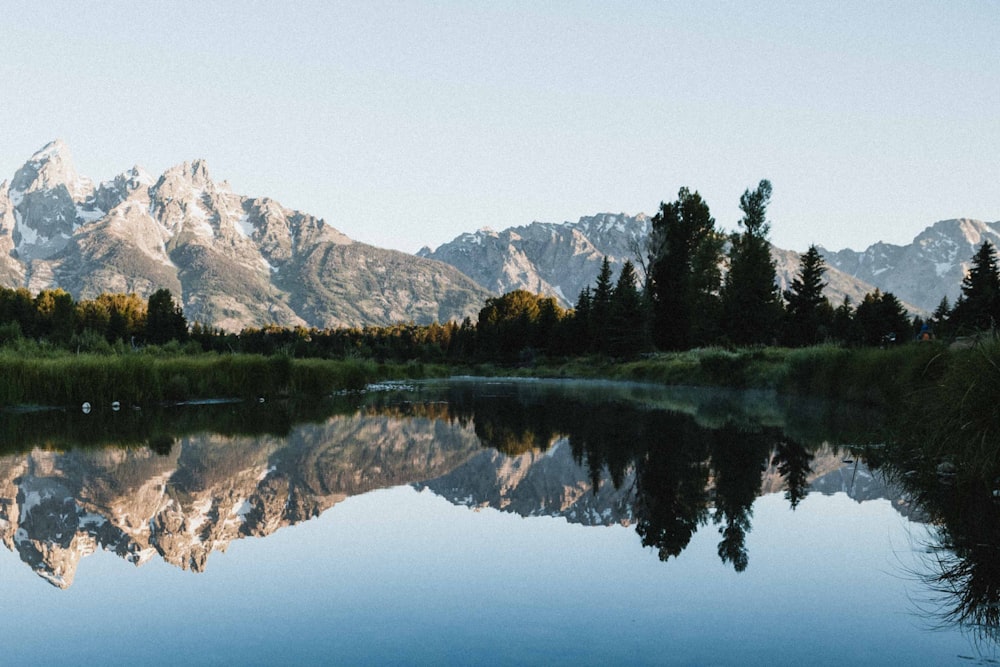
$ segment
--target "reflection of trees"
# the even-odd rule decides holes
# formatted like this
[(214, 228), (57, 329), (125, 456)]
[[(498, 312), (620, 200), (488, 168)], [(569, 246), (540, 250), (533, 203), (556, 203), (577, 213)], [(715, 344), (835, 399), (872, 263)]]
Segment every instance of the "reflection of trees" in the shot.
[(459, 385), (449, 389), (449, 409), (453, 418), (473, 421), (482, 443), (512, 456), (548, 446), (557, 436), (567, 437), (575, 460), (586, 469), (595, 494), (606, 469), (615, 487), (620, 489), (632, 469), (636, 473), (633, 506), (637, 530), (644, 546), (656, 548), (662, 561), (679, 555), (710, 515), (720, 531), (719, 557), (740, 572), (747, 568), (746, 538), (751, 526), (752, 506), (760, 491), (761, 476), (774, 450), (775, 462), (788, 487), (786, 495), (793, 508), (805, 494), (812, 455), (803, 446), (782, 435), (780, 429), (762, 426), (743, 414), (738, 421), (726, 420), (722, 404), (707, 413), (696, 416), (642, 407), (627, 401), (599, 401), (575, 399), (568, 394), (542, 394), (525, 387), (494, 385), (483, 391), (481, 387)]
[(996, 644), (1000, 641), (1000, 504), (987, 486), (976, 485), (970, 488), (958, 489), (934, 509), (944, 522), (939, 531), (939, 544), (934, 551), (936, 566), (928, 581), (937, 593), (943, 619), (969, 629), (980, 639)]
[[(459, 383), (447, 387), (447, 419), (473, 424), (482, 444), (512, 456), (547, 448), (558, 436), (567, 438), (575, 461), (586, 470), (595, 495), (606, 471), (617, 490), (634, 474), (633, 511), (642, 545), (656, 549), (662, 561), (679, 555), (710, 516), (722, 535), (718, 548), (720, 558), (740, 572), (747, 568), (749, 558), (745, 541), (751, 528), (752, 506), (760, 491), (762, 473), (772, 458), (787, 487), (786, 496), (793, 509), (806, 494), (813, 453), (774, 426), (762, 426), (750, 412), (733, 403), (734, 396), (710, 396), (699, 403), (693, 415), (651, 407), (642, 403), (600, 396), (582, 397), (566, 391), (546, 391), (543, 386), (526, 383), (476, 385)], [(420, 415), (425, 409), (441, 419), (440, 404), (416, 395), (416, 400), (401, 407), (381, 406)]]
[(891, 447), (883, 468), (883, 473), (896, 479), (936, 526), (936, 543), (929, 545), (928, 569), (917, 576), (928, 585), (930, 594), (923, 611), (938, 618), (945, 625), (957, 625), (971, 632), (975, 638), (995, 648), (1000, 642), (1000, 499), (996, 491), (999, 480), (991, 471), (957, 466), (938, 458), (922, 455), (918, 448), (903, 448), (898, 446)]
[(699, 527), (707, 521), (709, 499), (707, 492), (709, 469), (707, 462), (708, 445), (704, 431), (697, 426), (692, 419), (666, 413), (657, 413), (652, 420), (656, 426), (657, 440), (651, 443), (636, 464), (637, 494), (635, 504), (636, 530), (641, 537), (643, 545), (657, 548), (660, 560), (678, 556), (684, 550)]
[(714, 523), (721, 524), (720, 533), (723, 537), (718, 547), (718, 553), (723, 562), (730, 562), (738, 572), (744, 571), (748, 563), (748, 556), (745, 545), (746, 536), (751, 527), (752, 505), (760, 490), (761, 474), (765, 468), (774, 435), (768, 431), (756, 431), (733, 425), (726, 425), (713, 434), (712, 462), (715, 475), (715, 506)]
[(783, 437), (777, 442), (771, 464), (775, 466), (783, 479), (786, 487), (785, 496), (793, 510), (798, 506), (799, 502), (808, 495), (808, 484), (807, 479), (814, 455), (800, 444)]

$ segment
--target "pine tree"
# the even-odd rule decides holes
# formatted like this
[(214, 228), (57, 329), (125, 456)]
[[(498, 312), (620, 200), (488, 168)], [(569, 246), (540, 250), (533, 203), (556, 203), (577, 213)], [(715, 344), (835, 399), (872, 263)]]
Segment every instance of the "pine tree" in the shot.
[(653, 310), (653, 338), (657, 346), (666, 349), (683, 349), (704, 341), (711, 333), (717, 310), (717, 295), (721, 280), (719, 268), (724, 238), (717, 230), (707, 204), (696, 191), (692, 193), (687, 187), (679, 189), (677, 201), (661, 204), (660, 210), (653, 219), (649, 243), (649, 263), (648, 290)]
[(855, 311), (851, 301), (850, 297), (845, 295), (844, 299), (841, 305), (836, 308), (833, 314), (831, 334), (833, 338), (844, 343), (856, 343), (858, 338), (856, 331), (856, 324), (854, 319)]
[(928, 321), (927, 324), (931, 331), (933, 337), (946, 337), (951, 335), (952, 331), (951, 314), (952, 310), (948, 297), (944, 295)]
[(592, 295), (590, 287), (586, 286), (580, 292), (574, 311), (572, 319), (572, 341), (571, 350), (578, 354), (589, 352), (592, 344), (590, 333), (592, 326)]
[(952, 320), (959, 329), (977, 330), (995, 328), (1000, 322), (1000, 274), (993, 245), (988, 241), (984, 241), (972, 259), (970, 270), (962, 282), (962, 292), (952, 312)]
[(612, 274), (609, 259), (605, 256), (594, 288), (591, 307), (591, 332), (592, 350), (603, 353), (609, 352), (612, 324), (612, 295), (613, 291)]
[(644, 347), (645, 331), (645, 318), (643, 298), (636, 285), (637, 278), (634, 266), (628, 259), (624, 264), (612, 294), (612, 315), (611, 350), (614, 354), (622, 356), (631, 356), (637, 353)]
[(826, 270), (824, 261), (816, 246), (812, 245), (801, 259), (799, 274), (793, 279), (789, 290), (784, 291), (784, 297), (787, 303), (784, 337), (787, 344), (794, 346), (800, 346), (816, 344), (827, 334), (832, 318), (833, 311), (823, 292), (826, 286), (821, 280)]
[(770, 244), (768, 240), (769, 225), (766, 219), (766, 209), (771, 197), (772, 189), (769, 180), (762, 180), (755, 191), (746, 190), (741, 198), (740, 207), (745, 216), (739, 221), (744, 232), (732, 235), (728, 271), (721, 292), (723, 329), (730, 341), (739, 344), (765, 344), (771, 342), (778, 333), (778, 324), (782, 315), (782, 306), (776, 280), (775, 266), (770, 254)]

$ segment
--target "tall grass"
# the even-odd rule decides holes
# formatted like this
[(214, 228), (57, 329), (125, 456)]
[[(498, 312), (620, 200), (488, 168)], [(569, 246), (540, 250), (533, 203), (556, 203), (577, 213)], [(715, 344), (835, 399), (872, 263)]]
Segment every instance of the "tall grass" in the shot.
[(212, 398), (249, 398), (287, 396), (325, 396), (342, 389), (360, 389), (369, 383), (389, 378), (441, 373), (441, 369), (410, 365), (382, 365), (362, 360), (296, 360), (285, 356), (233, 355), (155, 355), (136, 353), (112, 355), (80, 354), (26, 355), (5, 351), (0, 353), (0, 405), (77, 405), (87, 402), (97, 405), (118, 401), (124, 405)]
[(981, 475), (998, 478), (993, 484), (1000, 483), (1000, 340), (993, 338), (967, 349), (951, 350), (933, 361), (928, 370), (928, 381), (908, 396), (902, 408), (906, 420), (901, 420), (898, 429), (901, 436), (919, 447), (924, 457), (931, 459), (948, 459), (964, 468), (971, 468)]

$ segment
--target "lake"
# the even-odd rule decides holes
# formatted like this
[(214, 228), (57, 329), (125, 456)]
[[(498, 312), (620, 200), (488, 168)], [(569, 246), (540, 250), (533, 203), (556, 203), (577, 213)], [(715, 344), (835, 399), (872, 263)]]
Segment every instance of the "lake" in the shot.
[[(998, 531), (996, 494), (954, 488), (947, 471), (923, 473), (879, 459), (878, 418), (830, 406), (781, 400), (772, 395), (593, 382), (455, 380), (375, 387), (318, 404), (210, 404), (139, 410), (27, 411), (2, 414), (4, 453), (0, 458), (0, 579), (10, 610), (0, 629), (6, 662), (40, 664), (548, 664), (809, 665), (994, 664), (998, 659), (996, 614), (1000, 577), (992, 578), (991, 557), (968, 552)], [(974, 512), (973, 528), (948, 518)]]

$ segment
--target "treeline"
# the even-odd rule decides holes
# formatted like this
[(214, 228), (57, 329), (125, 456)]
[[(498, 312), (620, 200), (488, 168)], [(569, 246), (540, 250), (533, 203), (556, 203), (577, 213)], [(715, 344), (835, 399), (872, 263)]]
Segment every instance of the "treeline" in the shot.
[(582, 290), (573, 309), (563, 309), (554, 298), (518, 290), (487, 300), (474, 322), (419, 325), (408, 323), (379, 327), (322, 329), (273, 325), (232, 333), (196, 322), (190, 327), (169, 291), (161, 288), (145, 301), (133, 294), (104, 294), (78, 303), (64, 290), (44, 290), (34, 297), (25, 289), (0, 289), (0, 343), (26, 338), (77, 351), (97, 352), (166, 344), (183, 350), (339, 359), (352, 358), (394, 361), (531, 363), (539, 357), (558, 358), (594, 354), (626, 359), (651, 351), (673, 351), (704, 347), (786, 346), (800, 347), (823, 343), (884, 347), (918, 339), (956, 336), (993, 328), (1000, 319), (1000, 275), (993, 246), (985, 241), (977, 251), (954, 308), (944, 298), (930, 319), (910, 318), (896, 295), (876, 289), (856, 304), (847, 299), (835, 306), (824, 296), (826, 267), (817, 247), (809, 247), (788, 290), (779, 290), (770, 249), (767, 209), (773, 192), (770, 182), (763, 179), (754, 190), (746, 189), (739, 202), (743, 215), (736, 233), (727, 234), (718, 229), (707, 204), (697, 191), (681, 188), (675, 201), (662, 203), (635, 263), (626, 261), (616, 281), (606, 257), (595, 284)]
[(91, 352), (134, 347), (145, 344), (163, 344), (174, 340), (182, 343), (188, 339), (188, 325), (181, 308), (175, 303), (169, 289), (160, 289), (144, 300), (134, 294), (102, 294), (93, 299), (77, 301), (67, 292), (61, 289), (46, 289), (35, 295), (25, 288), (10, 289), (0, 287), (0, 343), (8, 343), (24, 339), (33, 339), (53, 346)]

